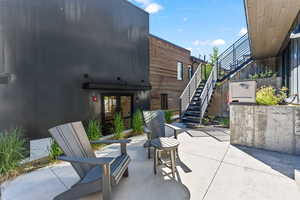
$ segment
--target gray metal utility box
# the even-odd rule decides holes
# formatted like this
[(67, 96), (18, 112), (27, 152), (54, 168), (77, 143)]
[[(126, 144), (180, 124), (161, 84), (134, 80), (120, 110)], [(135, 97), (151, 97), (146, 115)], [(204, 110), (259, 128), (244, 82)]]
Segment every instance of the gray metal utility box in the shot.
[(229, 103), (256, 103), (256, 91), (257, 85), (256, 81), (233, 81), (229, 83)]

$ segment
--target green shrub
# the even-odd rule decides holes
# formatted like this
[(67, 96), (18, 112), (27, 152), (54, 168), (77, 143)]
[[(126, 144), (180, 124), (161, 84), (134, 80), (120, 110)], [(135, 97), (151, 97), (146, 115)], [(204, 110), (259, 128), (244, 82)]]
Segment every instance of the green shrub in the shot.
[(52, 140), (52, 143), (50, 149), (50, 158), (54, 160), (56, 160), (58, 156), (62, 155), (63, 153), (63, 152), (59, 146), (55, 141), (56, 140)]
[(166, 123), (172, 123), (172, 111), (164, 111), (164, 114)]
[(230, 119), (228, 118), (223, 118), (221, 122), (221, 124), (225, 127), (229, 127), (230, 125)]
[(26, 148), (25, 146), (26, 142), (24, 138), (23, 137), (23, 130), (19, 128), (16, 128), (11, 131), (5, 132), (1, 132), (0, 135), (0, 174), (3, 175), (7, 174), (9, 172), (19, 166), (20, 161), (23, 159), (26, 152)]
[(282, 88), (276, 95), (276, 91), (273, 87), (269, 86), (264, 86), (257, 91), (256, 96), (256, 100), (257, 104), (262, 105), (277, 105), (283, 102), (283, 101), (287, 96), (285, 92), (285, 88)]
[(114, 119), (114, 134), (116, 139), (120, 139), (123, 138), (123, 134), (122, 134), (125, 129), (123, 120), (120, 113), (116, 113)]
[(88, 137), (90, 141), (98, 140), (102, 135), (102, 130), (101, 132), (102, 128), (100, 122), (97, 120), (89, 120), (88, 123), (86, 132)]
[(133, 130), (135, 134), (139, 134), (143, 133), (143, 125), (144, 125), (142, 113), (140, 110), (138, 110), (134, 113), (133, 118)]
[(203, 119), (202, 117), (202, 124), (205, 125), (209, 125), (210, 121), (208, 118), (204, 117)]
[(203, 67), (205, 67), (205, 71), (203, 72), (206, 72), (202, 74), (205, 76), (201, 78), (203, 78), (203, 80), (207, 80), (209, 77), (211, 73), (213, 66), (211, 64), (207, 64)]
[(262, 78), (266, 78), (275, 77), (277, 74), (274, 72), (270, 70), (269, 71), (258, 73), (251, 75), (249, 75), (249, 79), (254, 80), (256, 80)]
[(211, 120), (211, 122), (215, 120), (216, 118), (217, 117), (213, 115), (209, 115), (207, 116), (209, 120), (210, 122)]

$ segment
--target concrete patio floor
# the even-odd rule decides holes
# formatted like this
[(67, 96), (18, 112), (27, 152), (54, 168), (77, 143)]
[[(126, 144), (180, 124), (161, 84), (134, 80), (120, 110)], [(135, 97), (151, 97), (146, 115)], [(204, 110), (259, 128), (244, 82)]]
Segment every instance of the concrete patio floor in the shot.
[[(178, 171), (176, 179), (174, 179), (168, 175), (169, 170), (162, 167), (157, 175), (153, 175), (153, 161), (147, 159), (147, 151), (142, 147), (145, 140), (145, 136), (134, 137), (132, 142), (128, 147), (128, 152), (132, 159), (129, 170), (130, 176), (121, 180), (120, 184), (113, 188), (113, 200), (183, 200), (187, 199), (196, 200), (255, 200), (277, 200), (287, 199), (291, 200), (300, 198), (300, 192), (294, 180), (294, 169), (300, 169), (300, 157), (248, 148), (232, 146), (225, 140), (223, 135), (219, 136), (224, 140), (221, 141), (211, 135), (206, 135), (210, 130), (201, 133), (199, 130), (192, 130), (200, 133), (198, 137), (193, 137), (189, 134), (183, 133), (179, 135), (180, 146), (179, 153), (183, 167), (177, 166)], [(51, 199), (60, 193), (66, 190), (79, 179), (70, 165), (63, 162), (58, 164), (40, 169), (24, 175), (2, 185), (1, 188), (2, 200), (18, 200)], [(119, 153), (119, 145), (111, 145), (106, 147), (103, 151), (97, 152), (97, 156), (112, 155)], [(85, 200), (102, 199), (101, 194), (99, 193), (83, 198)], [(217, 135), (215, 129), (212, 129), (213, 136)]]

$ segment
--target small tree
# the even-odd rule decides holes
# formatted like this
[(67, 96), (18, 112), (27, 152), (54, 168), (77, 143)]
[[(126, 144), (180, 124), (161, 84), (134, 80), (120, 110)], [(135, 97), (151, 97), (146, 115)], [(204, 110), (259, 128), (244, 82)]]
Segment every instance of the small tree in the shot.
[(142, 112), (139, 110), (138, 110), (134, 113), (133, 118), (133, 130), (135, 134), (141, 134), (143, 131), (143, 125), (144, 125), (143, 121)]
[(212, 65), (215, 65), (219, 56), (219, 49), (217, 47), (213, 47), (213, 51), (211, 55), (210, 53), (210, 60)]
[(122, 134), (125, 129), (123, 120), (120, 113), (116, 113), (114, 119), (114, 134), (116, 139), (120, 139), (124, 137), (123, 136)]
[(26, 151), (26, 147), (25, 146), (26, 142), (23, 136), (23, 130), (19, 128), (15, 128), (15, 129), (5, 132), (0, 132), (0, 176), (5, 175), (19, 166), (21, 160), (25, 158)]
[(56, 160), (58, 156), (62, 155), (63, 153), (62, 149), (61, 149), (57, 143), (56, 143), (54, 139), (52, 139), (52, 142), (50, 148), (50, 155), (49, 155), (52, 160)]
[(171, 123), (172, 121), (172, 112), (170, 111), (164, 111), (164, 113), (165, 119), (167, 123)]
[(92, 141), (95, 140), (99, 139), (102, 135), (102, 131), (101, 130), (102, 128), (100, 122), (97, 120), (89, 120), (88, 123), (86, 130), (88, 138)]

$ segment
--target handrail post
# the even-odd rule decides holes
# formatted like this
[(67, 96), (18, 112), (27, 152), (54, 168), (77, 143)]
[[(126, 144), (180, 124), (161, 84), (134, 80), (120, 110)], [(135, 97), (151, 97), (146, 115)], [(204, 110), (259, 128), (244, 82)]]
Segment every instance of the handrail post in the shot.
[(179, 114), (180, 120), (182, 123), (182, 100), (183, 99), (179, 98)]
[[(216, 61), (216, 65), (217, 75), (217, 77), (219, 76), (218, 72), (219, 74), (219, 56)], [(217, 79), (218, 79), (219, 78), (217, 78)]]
[(189, 90), (188, 97), (188, 102), (190, 102), (190, 94), (191, 96), (190, 91), (190, 87), (189, 85), (189, 89), (188, 92)]
[(196, 73), (195, 80), (195, 88), (197, 88), (197, 82), (198, 84), (197, 75)]

